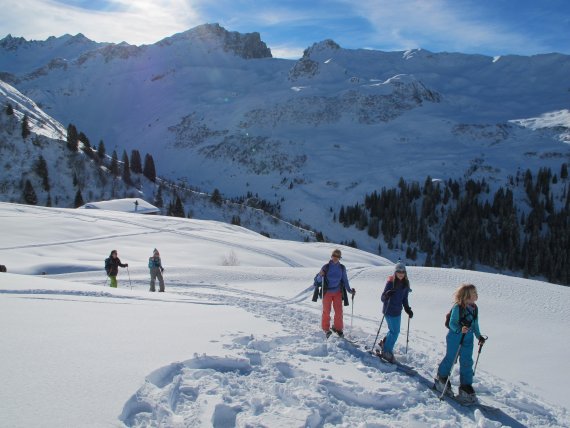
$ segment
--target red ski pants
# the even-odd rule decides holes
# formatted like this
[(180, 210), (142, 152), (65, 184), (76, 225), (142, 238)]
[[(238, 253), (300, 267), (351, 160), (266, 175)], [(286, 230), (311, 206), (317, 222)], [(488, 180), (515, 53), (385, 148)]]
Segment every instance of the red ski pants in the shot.
[(327, 332), (330, 328), (330, 317), (331, 305), (334, 310), (334, 321), (333, 325), (336, 330), (343, 331), (343, 308), (342, 291), (340, 290), (337, 292), (329, 292), (325, 293), (323, 300), (322, 323), (322, 329)]

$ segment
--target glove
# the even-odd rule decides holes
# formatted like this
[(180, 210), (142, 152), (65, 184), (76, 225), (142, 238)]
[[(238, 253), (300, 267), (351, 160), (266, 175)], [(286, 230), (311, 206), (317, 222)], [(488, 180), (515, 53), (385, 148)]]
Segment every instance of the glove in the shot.
[(126, 266), (127, 267), (130, 265), (127, 263)]
[(404, 308), (409, 317), (409, 318), (413, 318), (413, 312), (411, 308), (412, 307), (407, 307), (409, 308)]
[(161, 268), (161, 272), (164, 272), (164, 268), (162, 266)]
[(356, 292), (355, 288), (352, 288), (351, 290), (351, 294), (354, 296)]
[(385, 297), (389, 299), (390, 298), (391, 298), (394, 293), (394, 290), (393, 289), (386, 291), (384, 294)]
[(478, 345), (481, 346), (485, 343), (486, 339), (484, 336), (480, 336), (479, 338)]

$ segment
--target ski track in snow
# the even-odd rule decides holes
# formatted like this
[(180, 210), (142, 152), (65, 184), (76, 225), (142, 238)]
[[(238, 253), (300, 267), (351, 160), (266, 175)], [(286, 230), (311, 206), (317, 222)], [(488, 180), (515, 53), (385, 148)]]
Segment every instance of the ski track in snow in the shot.
[[(500, 408), (495, 412), (487, 412), (440, 400), (429, 388), (437, 364), (433, 356), (415, 352), (411, 344), (408, 356), (404, 356), (405, 334), (395, 349), (400, 360), (416, 368), (420, 376), (412, 377), (402, 373), (362, 349), (334, 336), (326, 342), (318, 326), (320, 319), (320, 305), (292, 305), (310, 299), (312, 286), (290, 299), (283, 299), (220, 285), (188, 284), (174, 282), (169, 290), (183, 298), (189, 296), (220, 304), (233, 305), (282, 326), (283, 333), (274, 337), (258, 337), (246, 332), (235, 335), (225, 346), (231, 356), (195, 355), (183, 362), (174, 362), (149, 374), (140, 389), (125, 403), (120, 419), (126, 426), (133, 428), (155, 426), (189, 427), (202, 426), (209, 421), (213, 427), (243, 426), (254, 427), (320, 427), (332, 425), (351, 427), (361, 426), (433, 426), (435, 420), (440, 420), (440, 426), (485, 427), (514, 426), (568, 426), (570, 419), (565, 411), (542, 403), (539, 399), (495, 377), (480, 372), (475, 385), (482, 402)], [(373, 340), (360, 332), (350, 335), (359, 339), (363, 345)], [(338, 372), (339, 365), (347, 372), (342, 378), (329, 374)], [(416, 336), (413, 341), (430, 342)]]
[[(281, 261), (289, 267), (302, 267), (299, 263), (277, 252), (243, 244), (230, 243), (226, 240), (213, 238), (210, 236), (205, 236), (199, 228), (194, 231), (190, 228), (181, 228), (179, 222), (173, 221), (170, 225), (164, 226), (165, 221), (163, 217), (157, 220), (158, 226), (154, 227), (150, 227), (148, 221), (138, 221), (120, 216), (107, 216), (109, 217), (94, 220), (93, 216), (89, 213), (83, 214), (77, 210), (70, 213), (62, 210), (57, 212), (63, 216), (68, 216), (76, 220), (80, 219), (88, 222), (101, 221), (110, 221), (124, 225), (139, 227), (144, 230), (138, 233), (115, 233), (88, 238), (69, 240), (55, 241), (25, 245), (5, 247), (0, 247), (0, 250), (8, 250), (25, 249), (39, 247), (48, 247), (60, 245), (67, 245), (77, 243), (82, 243), (99, 240), (106, 240), (151, 234), (156, 233), (167, 233), (190, 237), (203, 241), (222, 244), (228, 247), (254, 252), (258, 254), (262, 254), (277, 260)], [(47, 209), (46, 216), (51, 217), (55, 211)], [(45, 207), (37, 207), (40, 212)]]

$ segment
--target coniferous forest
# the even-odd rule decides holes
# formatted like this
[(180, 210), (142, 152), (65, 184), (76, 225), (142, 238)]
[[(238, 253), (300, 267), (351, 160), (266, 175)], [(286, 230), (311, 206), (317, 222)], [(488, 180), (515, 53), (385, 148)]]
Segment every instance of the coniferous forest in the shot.
[[(406, 248), (406, 258), (416, 260), (418, 251), (426, 253), (424, 265), (439, 267), (456, 267), (464, 269), (475, 269), (476, 264), (485, 265), (500, 270), (521, 271), (525, 277), (544, 276), (549, 282), (570, 285), (570, 230), (569, 226), (570, 196), (567, 166), (565, 162), (556, 173), (547, 168), (541, 168), (535, 175), (529, 170), (523, 173), (519, 171), (516, 177), (510, 177), (508, 185), (491, 192), (490, 187), (485, 181), (462, 180), (435, 181), (428, 176), (422, 186), (417, 182), (407, 183), (402, 177), (396, 188), (386, 188), (366, 195), (364, 201), (351, 206), (341, 206), (337, 220), (346, 227), (354, 226), (375, 238), (383, 239), (388, 248)], [(516, 201), (515, 194), (524, 196)], [(553, 192), (554, 186), (559, 191)]]

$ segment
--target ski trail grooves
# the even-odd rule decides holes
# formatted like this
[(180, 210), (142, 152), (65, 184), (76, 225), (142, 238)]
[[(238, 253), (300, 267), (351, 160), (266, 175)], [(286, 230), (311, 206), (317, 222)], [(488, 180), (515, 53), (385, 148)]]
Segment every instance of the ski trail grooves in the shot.
[[(499, 422), (490, 420), (480, 410), (443, 403), (417, 379), (398, 372), (395, 368), (335, 337), (326, 342), (318, 328), (319, 318), (311, 311), (288, 304), (300, 296), (290, 299), (261, 299), (241, 293), (210, 293), (211, 285), (199, 293), (192, 291), (192, 295), (225, 304), (234, 305), (282, 326), (284, 334), (267, 337), (235, 333), (225, 346), (230, 356), (194, 355), (191, 359), (159, 369), (147, 377), (147, 381), (125, 404), (120, 418), (128, 427), (159, 426), (198, 426), (209, 422), (214, 426), (263, 426), (280, 427), (303, 426), (318, 427), (330, 424), (349, 427), (373, 423), (392, 426), (433, 425), (434, 419), (458, 426), (501, 426), (500, 421), (515, 421), (534, 426), (555, 426), (564, 423), (547, 408), (536, 404), (533, 408), (523, 405), (537, 400), (491, 377), (482, 384), (482, 394), (494, 385), (493, 394), (498, 396), (496, 403), (506, 410)], [(416, 367), (425, 373), (433, 370), (435, 363), (430, 361)], [(410, 352), (411, 364), (422, 355), (418, 352)], [(512, 406), (513, 399), (522, 404), (518, 408)], [(180, 295), (188, 294), (181, 288), (176, 288)], [(332, 377), (331, 373), (339, 373), (339, 365), (343, 374)], [(505, 391), (508, 398), (499, 396)]]

